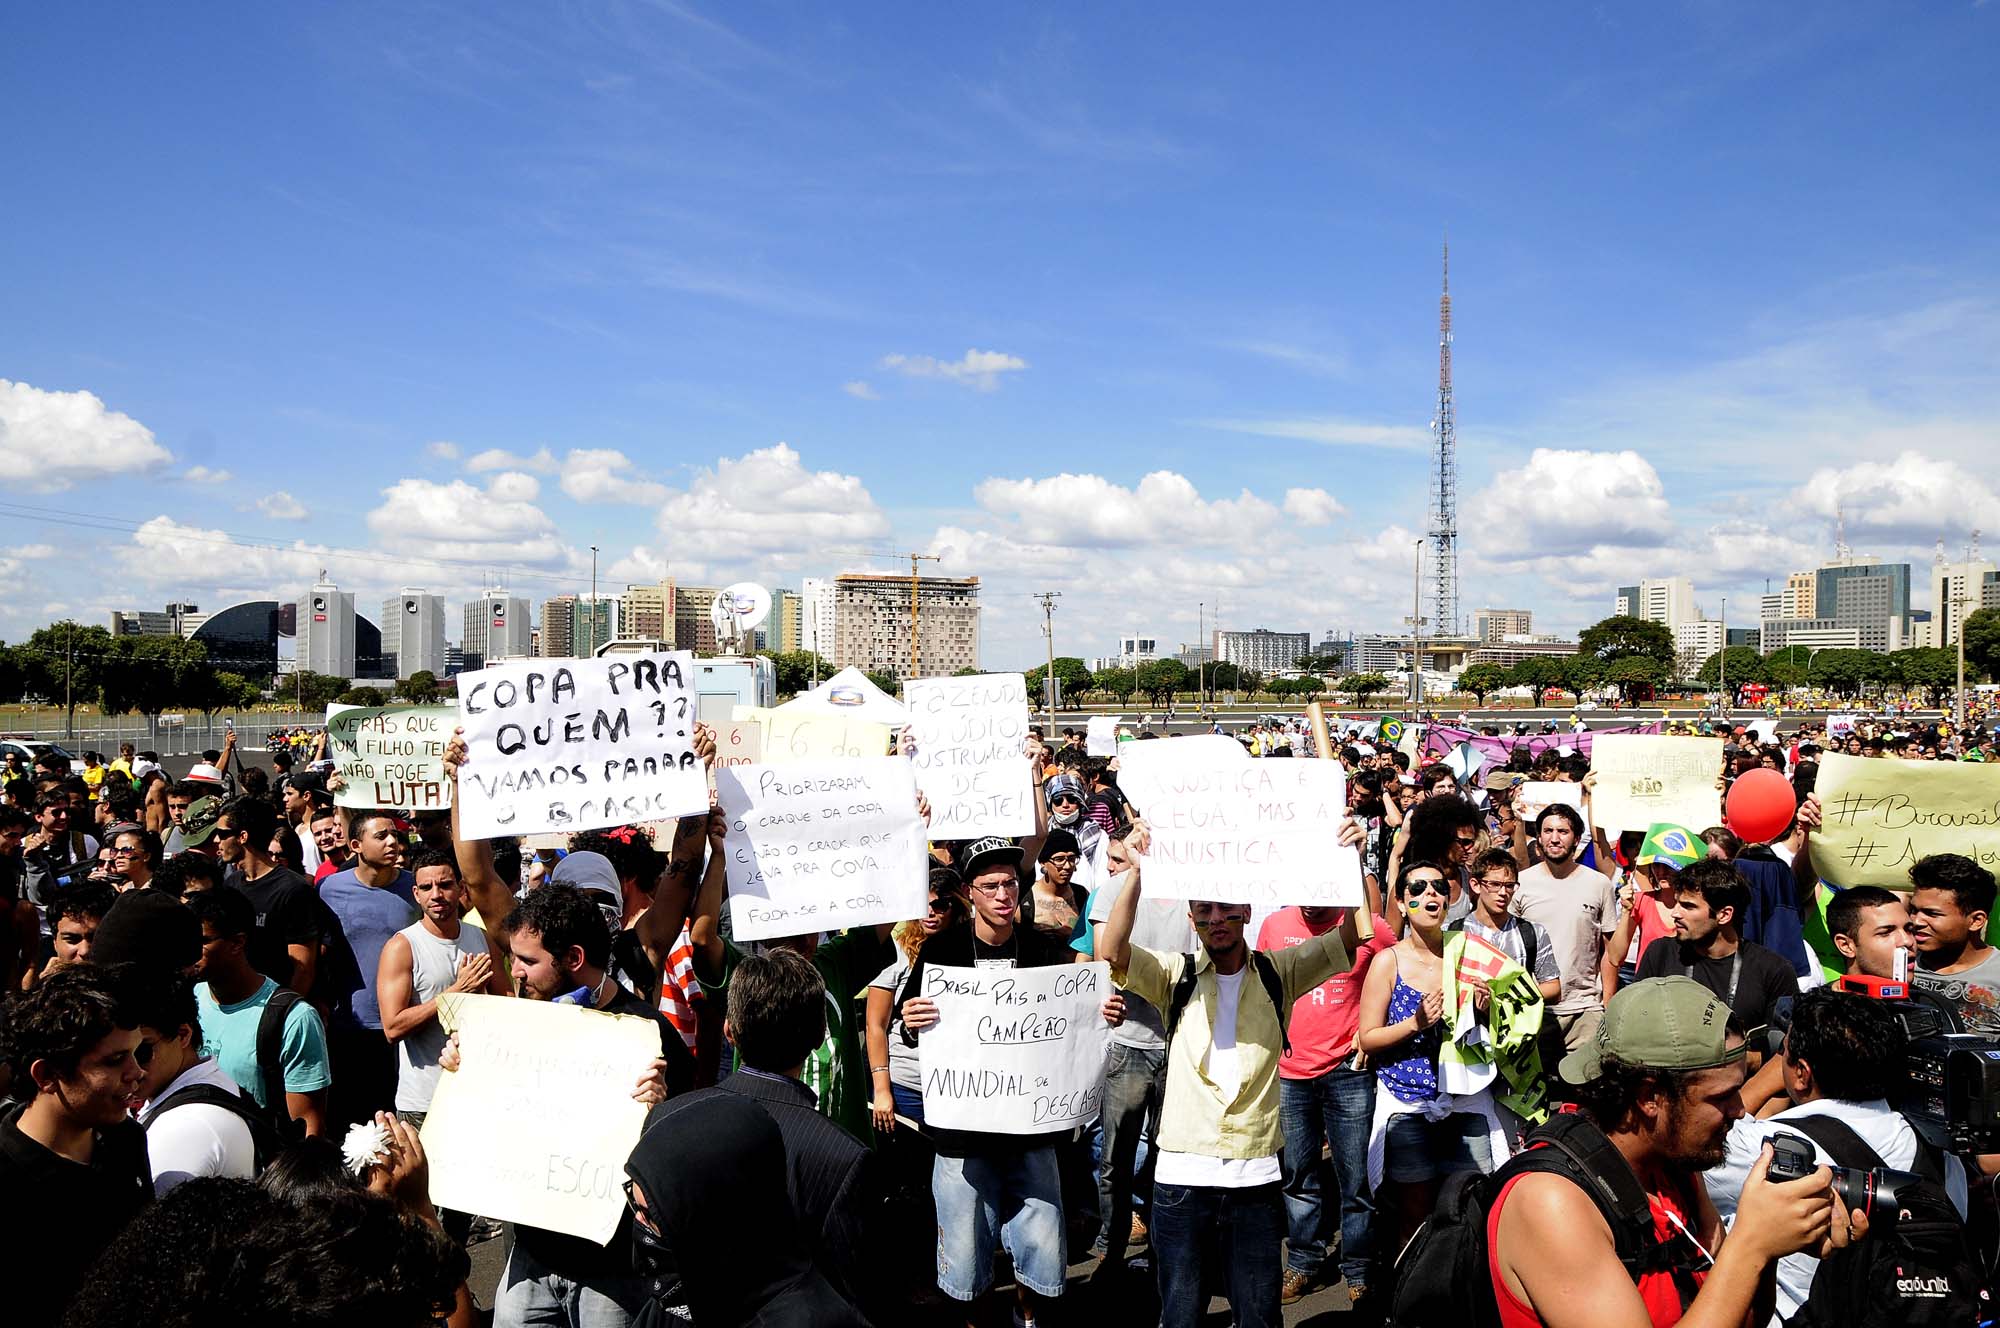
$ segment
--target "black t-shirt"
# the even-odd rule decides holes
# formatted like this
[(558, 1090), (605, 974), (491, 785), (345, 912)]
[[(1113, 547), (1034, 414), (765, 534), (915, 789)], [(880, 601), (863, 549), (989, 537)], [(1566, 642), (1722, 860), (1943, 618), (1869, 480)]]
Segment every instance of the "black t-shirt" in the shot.
[[(1723, 958), (1706, 958), (1670, 935), (1654, 939), (1642, 956), (1636, 973), (1639, 979), (1679, 975), (1690, 976), (1730, 1007), (1732, 1013), (1747, 1030), (1770, 1024), (1778, 999), (1798, 994), (1797, 975), (1788, 961), (1769, 949), (1752, 942), (1741, 942), (1737, 953)], [(1730, 1000), (1732, 971), (1736, 974), (1736, 999)]]
[[(617, 1231), (608, 1244), (601, 1246), (577, 1236), (519, 1224), (515, 1229), (516, 1242), (543, 1267), (560, 1276), (576, 1280), (639, 1276), (634, 1262), (632, 1223), (629, 1207), (621, 1217)], [(665, 1076), (669, 1100), (693, 1090), (696, 1065), (691, 1051), (653, 1005), (614, 985), (612, 997), (599, 1009), (604, 1013), (648, 1017), (656, 1024), (666, 1065)]]
[(286, 950), (289, 945), (318, 946), (323, 934), (322, 910), (316, 889), (309, 879), (285, 867), (277, 867), (251, 882), (239, 868), (232, 868), (226, 873), (224, 883), (250, 899), (256, 911), (256, 930), (250, 939), (248, 955), (253, 967), (283, 984), (289, 980), (293, 964)]
[(82, 1165), (61, 1156), (24, 1134), (18, 1126), (19, 1105), (10, 1104), (0, 1118), (0, 1212), (11, 1214), (8, 1237), (0, 1242), (0, 1285), (7, 1287), (8, 1323), (31, 1328), (54, 1324), (104, 1249), (153, 1198), (152, 1178), (143, 1128), (132, 1119), (97, 1133), (90, 1165)]

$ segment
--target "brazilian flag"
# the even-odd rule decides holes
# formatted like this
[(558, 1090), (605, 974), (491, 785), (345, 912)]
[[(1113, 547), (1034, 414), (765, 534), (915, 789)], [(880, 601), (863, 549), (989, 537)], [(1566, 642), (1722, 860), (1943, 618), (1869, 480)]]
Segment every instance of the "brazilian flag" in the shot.
[(1392, 746), (1400, 742), (1403, 736), (1404, 729), (1403, 722), (1399, 719), (1385, 716), (1380, 719), (1378, 733), (1381, 741)]
[(1635, 858), (1635, 865), (1661, 863), (1679, 872), (1706, 857), (1707, 846), (1697, 833), (1680, 826), (1668, 823), (1656, 823), (1649, 828)]

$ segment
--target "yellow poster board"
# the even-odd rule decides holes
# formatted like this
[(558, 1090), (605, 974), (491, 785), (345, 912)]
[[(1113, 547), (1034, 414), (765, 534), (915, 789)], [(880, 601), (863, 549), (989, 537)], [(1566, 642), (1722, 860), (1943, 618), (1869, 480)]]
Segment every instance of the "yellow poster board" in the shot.
[(2000, 871), (2000, 765), (1865, 758), (1828, 753), (1822, 758), (1816, 789), (1824, 820), (1809, 841), (1814, 867), (1822, 879), (1842, 887), (1866, 884), (1909, 889), (1908, 867), (1930, 853), (1953, 853), (1968, 857), (1989, 871)]
[(781, 764), (793, 761), (827, 758), (874, 757), (888, 755), (890, 728), (882, 724), (781, 707), (768, 712), (762, 760), (767, 764)]

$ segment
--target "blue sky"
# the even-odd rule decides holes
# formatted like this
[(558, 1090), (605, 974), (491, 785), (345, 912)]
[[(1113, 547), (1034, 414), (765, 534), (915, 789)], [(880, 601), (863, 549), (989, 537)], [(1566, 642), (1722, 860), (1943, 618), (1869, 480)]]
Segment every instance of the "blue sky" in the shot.
[(112, 8), (44, 5), (18, 17), (0, 61), (12, 169), (0, 243), (9, 276), (0, 343), (0, 635), (14, 640), (51, 616), (295, 592), (322, 562), (368, 603), (403, 583), (462, 593), (493, 569), (530, 598), (587, 587), (593, 542), (606, 579), (759, 577), (774, 585), (870, 563), (859, 552), (922, 548), (986, 582), (986, 664), (1014, 668), (1042, 653), (1031, 591), (1060, 588), (1059, 650), (1105, 653), (1121, 629), (1192, 641), (1199, 601), (1233, 627), (1388, 629), (1407, 612), (1412, 532), (1423, 530), (1441, 240), (1452, 238), (1465, 603), (1532, 607), (1543, 630), (1571, 630), (1608, 612), (1610, 587), (1647, 575), (1690, 574), (1711, 613), (1826, 552), (1837, 505), (1857, 548), (1917, 560), (1999, 518), (1989, 483), (2000, 332), (1994, 157), (2000, 5), (1628, 8), (1087, 6), (965, 14), (930, 5), (682, 8), (679, 4)]

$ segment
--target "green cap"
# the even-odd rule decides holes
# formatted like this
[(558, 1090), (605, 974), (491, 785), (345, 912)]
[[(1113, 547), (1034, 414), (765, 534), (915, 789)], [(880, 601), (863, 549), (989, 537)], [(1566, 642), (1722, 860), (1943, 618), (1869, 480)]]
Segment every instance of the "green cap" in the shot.
[(1656, 823), (1648, 829), (1635, 858), (1635, 865), (1662, 864), (1678, 872), (1706, 857), (1707, 845), (1698, 834), (1684, 827), (1668, 823)]
[(1596, 1037), (1562, 1059), (1559, 1074), (1566, 1083), (1581, 1085), (1598, 1079), (1607, 1058), (1629, 1066), (1662, 1070), (1694, 1070), (1718, 1067), (1743, 1058), (1747, 1049), (1743, 1040), (1729, 1046), (1727, 1028), (1731, 1015), (1728, 1006), (1688, 976), (1673, 976), (1643, 980), (1618, 991), (1607, 1004)]
[(180, 825), (182, 844), (186, 847), (196, 847), (204, 844), (214, 835), (223, 809), (224, 799), (218, 796), (210, 796), (194, 800), (184, 811)]

